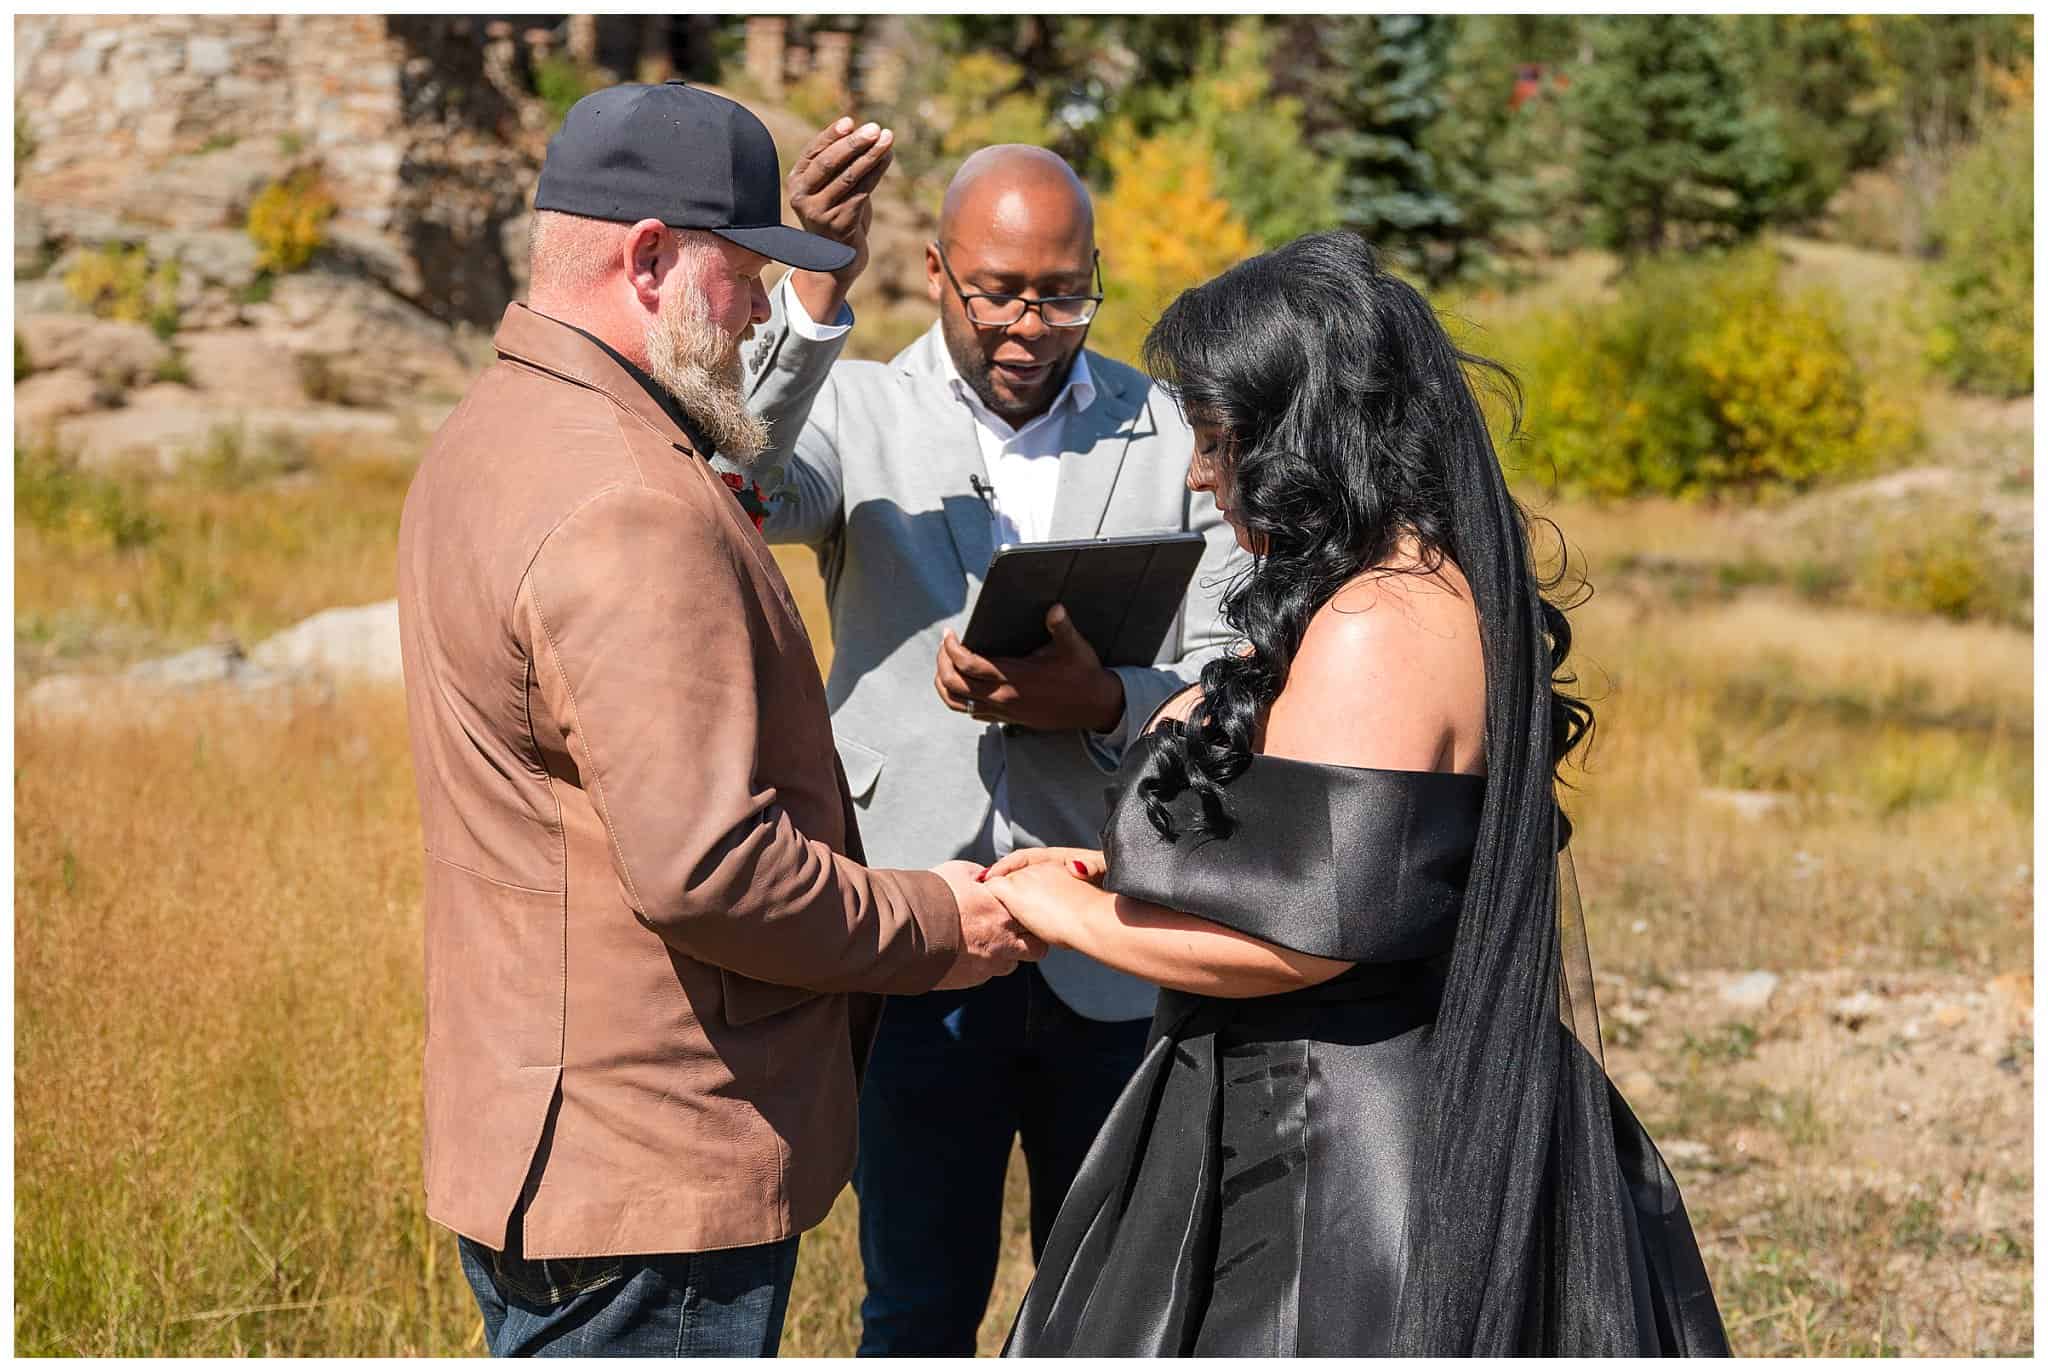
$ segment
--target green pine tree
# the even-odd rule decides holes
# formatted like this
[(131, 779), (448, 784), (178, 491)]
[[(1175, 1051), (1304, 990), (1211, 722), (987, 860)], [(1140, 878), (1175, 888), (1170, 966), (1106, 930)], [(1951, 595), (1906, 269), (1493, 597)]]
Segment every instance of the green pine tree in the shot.
[(1754, 110), (1725, 55), (1718, 20), (1703, 15), (1608, 16), (1590, 23), (1591, 61), (1573, 86), (1579, 193), (1589, 209), (1594, 239), (1630, 258), (1674, 246), (1747, 237), (1757, 233), (1775, 214), (1786, 177), (1785, 157), (1774, 116)]
[(1438, 277), (1444, 264), (1440, 245), (1457, 230), (1462, 218), (1459, 206), (1442, 190), (1440, 169), (1424, 144), (1425, 133), (1444, 110), (1442, 79), (1452, 25), (1437, 16), (1347, 15), (1306, 17), (1286, 22), (1275, 55), (1284, 68), (1276, 73), (1276, 89), (1302, 99), (1305, 126), (1317, 148), (1343, 168), (1338, 207), (1344, 222), (1399, 262)]
[(1746, 87), (1778, 117), (1786, 158), (1786, 183), (1779, 207), (1780, 216), (1795, 223), (1817, 218), (1852, 173), (1880, 165), (1895, 147), (1897, 132), (1867, 16), (1753, 14), (1727, 17), (1731, 47)]
[[(1439, 275), (1467, 277), (1493, 269), (1519, 227), (1539, 223), (1554, 243), (1559, 227), (1571, 217), (1564, 117), (1557, 81), (1577, 49), (1579, 20), (1571, 16), (1519, 15), (1475, 15), (1456, 18), (1447, 54), (1443, 86), (1444, 110), (1423, 135), (1423, 149), (1435, 160), (1442, 189), (1458, 208), (1459, 218), (1443, 232)], [(1519, 100), (1517, 88), (1526, 72), (1535, 74)]]

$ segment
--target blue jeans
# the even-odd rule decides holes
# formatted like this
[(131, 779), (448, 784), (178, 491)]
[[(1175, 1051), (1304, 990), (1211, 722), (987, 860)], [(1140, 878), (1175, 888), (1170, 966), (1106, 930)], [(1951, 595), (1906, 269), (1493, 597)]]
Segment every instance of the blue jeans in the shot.
[(461, 1261), (483, 1316), (488, 1350), (493, 1356), (595, 1357), (774, 1357), (777, 1353), (799, 1246), (798, 1237), (750, 1247), (710, 1252), (536, 1260), (522, 1257), (517, 1218), (502, 1253), (463, 1236), (458, 1241)]
[(1005, 1174), (1014, 1139), (1021, 1134), (1029, 1178), (1031, 1242), (1035, 1258), (1094, 1136), (1143, 1055), (1150, 1021), (1100, 1022), (1081, 1017), (1060, 1001), (1033, 966), (972, 989), (888, 999), (860, 1098), (858, 1163), (853, 1181), (859, 1198), (860, 1242), (867, 1287), (862, 1306), (861, 1356), (972, 1355), (998, 1264)]

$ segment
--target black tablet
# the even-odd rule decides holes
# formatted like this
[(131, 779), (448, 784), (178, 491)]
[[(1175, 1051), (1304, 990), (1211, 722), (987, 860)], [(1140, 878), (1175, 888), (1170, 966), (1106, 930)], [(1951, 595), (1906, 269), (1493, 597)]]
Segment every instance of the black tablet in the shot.
[(1187, 531), (1015, 545), (1001, 549), (992, 558), (962, 641), (970, 650), (988, 657), (1024, 656), (1050, 641), (1043, 620), (1054, 603), (1064, 604), (1075, 626), (1107, 666), (1151, 666), (1179, 610), (1205, 546), (1201, 533)]

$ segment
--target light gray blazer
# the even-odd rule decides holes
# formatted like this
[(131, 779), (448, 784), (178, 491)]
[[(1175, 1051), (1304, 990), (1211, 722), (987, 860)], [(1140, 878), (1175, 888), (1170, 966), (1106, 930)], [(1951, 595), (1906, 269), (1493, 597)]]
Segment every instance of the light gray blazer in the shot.
[[(764, 530), (770, 542), (801, 542), (815, 550), (826, 587), (834, 648), (826, 697), (869, 860), (885, 867), (925, 867), (952, 858), (992, 862), (987, 826), (997, 777), (1006, 764), (1014, 846), (1098, 846), (1107, 786), (1125, 745), (1166, 698), (1192, 681), (1229, 639), (1217, 607), (1230, 580), (1248, 565), (1209, 496), (1188, 492), (1183, 481), (1194, 439), (1174, 404), (1139, 371), (1090, 352), (1094, 403), (1067, 418), (1051, 531), (1055, 539), (1176, 530), (1199, 530), (1208, 543), (1187, 598), (1153, 668), (1119, 668), (1127, 706), (1116, 734), (1042, 733), (974, 721), (943, 706), (932, 683), (943, 631), (963, 633), (995, 546), (989, 513), (969, 479), (989, 480), (969, 410), (951, 393), (943, 339), (937, 325), (888, 363), (837, 360), (843, 342), (814, 342), (788, 328), (785, 280), (771, 295), (773, 315), (746, 350), (750, 407), (779, 421), (761, 464), (783, 464), (794, 491), (776, 507)], [(1068, 950), (1053, 950), (1039, 967), (1061, 1000), (1088, 1018), (1121, 1021), (1151, 1014), (1156, 988)], [(800, 394), (819, 387), (800, 429)]]

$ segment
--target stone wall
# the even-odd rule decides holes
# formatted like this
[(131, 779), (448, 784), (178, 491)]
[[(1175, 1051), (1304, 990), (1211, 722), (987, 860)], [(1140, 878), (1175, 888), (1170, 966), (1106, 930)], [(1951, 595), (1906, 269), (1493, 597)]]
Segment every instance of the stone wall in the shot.
[(20, 194), (148, 219), (151, 207), (126, 200), (127, 182), (141, 167), (223, 144), (246, 142), (318, 158), (347, 216), (374, 230), (390, 228), (403, 159), (402, 47), (378, 15), (25, 15), (14, 18), (16, 100), (37, 146), (20, 179)]
[(17, 177), (17, 203), (33, 208), (60, 245), (143, 239), (155, 229), (239, 234), (251, 199), (265, 185), (300, 169), (317, 169), (339, 209), (328, 230), (328, 265), (360, 274), (445, 322), (489, 326), (516, 289), (503, 229), (525, 212), (541, 147), (485, 67), (485, 22), (469, 17), (310, 15), (54, 15), (16, 17), (16, 97), (35, 148)]

